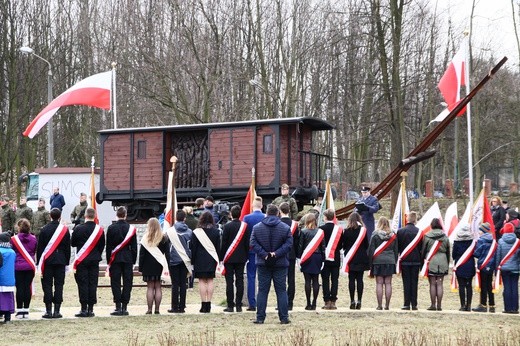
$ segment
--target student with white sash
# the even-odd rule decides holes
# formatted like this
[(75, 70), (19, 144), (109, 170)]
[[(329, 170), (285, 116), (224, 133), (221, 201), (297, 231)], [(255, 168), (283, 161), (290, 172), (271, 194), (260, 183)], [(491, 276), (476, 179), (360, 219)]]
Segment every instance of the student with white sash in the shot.
[(186, 306), (186, 278), (192, 275), (191, 254), (189, 247), (192, 237), (193, 232), (185, 222), (186, 218), (186, 212), (181, 209), (176, 211), (175, 219), (176, 221), (173, 226), (166, 230), (170, 243), (170, 249), (169, 268), (172, 285), (171, 308), (167, 310), (170, 313), (184, 313)]
[(28, 220), (22, 217), (17, 224), (18, 234), (11, 238), (12, 249), (15, 251), (16, 255), (15, 268), (16, 290), (16, 303), (17, 311), (15, 315), (16, 318), (28, 318), (32, 292), (32, 285), (36, 270), (35, 257), (37, 242), (36, 237), (30, 233), (30, 224)]
[[(247, 224), (239, 220), (241, 213), (241, 207), (237, 205), (231, 208), (230, 212), (232, 221), (223, 226), (221, 255), (220, 256), (224, 266), (224, 274), (226, 281), (226, 293), (227, 307), (223, 312), (233, 312), (235, 307), (237, 312), (242, 312), (242, 302), (244, 291), (244, 267), (248, 259), (249, 245), (249, 240), (250, 236), (248, 230)], [(236, 286), (236, 295), (233, 287)]]
[[(361, 309), (364, 286), (363, 276), (365, 271), (369, 269), (369, 261), (367, 253), (369, 245), (367, 231), (362, 222), (362, 217), (356, 212), (352, 212), (347, 221), (347, 226), (344, 231), (343, 240), (344, 238), (343, 247), (345, 256), (343, 260), (342, 272), (348, 275), (349, 285), (348, 283), (350, 297), (351, 301), (350, 305), (350, 309)], [(357, 302), (355, 299), (356, 286), (357, 288)]]
[(97, 290), (99, 274), (99, 263), (102, 259), (102, 254), (105, 247), (105, 236), (103, 228), (96, 224), (94, 221), (96, 217), (96, 210), (91, 207), (87, 207), (85, 214), (85, 223), (75, 227), (71, 237), (71, 246), (76, 248), (76, 255), (73, 264), (73, 270), (76, 282), (78, 286), (79, 300), (81, 305), (81, 309), (79, 313), (74, 316), (78, 317), (94, 317), (93, 307), (97, 302)]
[[(319, 275), (325, 259), (325, 243), (324, 232), (321, 228), (317, 228), (315, 213), (309, 213), (304, 216), (305, 220), (305, 226), (300, 235), (298, 248), (299, 250), (297, 258), (300, 258), (300, 267), (305, 279), (305, 291), (307, 303), (305, 310), (315, 310), (317, 298), (319, 294)], [(312, 302), (311, 299), (311, 287), (312, 289)]]
[(136, 262), (138, 250), (137, 243), (136, 228), (126, 222), (127, 212), (126, 207), (122, 206), (117, 209), (116, 213), (117, 221), (108, 227), (106, 237), (106, 256), (108, 265), (107, 270), (108, 274), (109, 272), (111, 288), (116, 309), (110, 314), (114, 316), (124, 316), (128, 315), (127, 306), (130, 300), (133, 283), (133, 267)]
[[(61, 210), (57, 208), (53, 208), (50, 212), (51, 221), (41, 229), (38, 241), (37, 254), (37, 258), (38, 272), (41, 277), (41, 281), (43, 293), (43, 299), (46, 309), (46, 313), (41, 317), (46, 318), (61, 318), (60, 308), (63, 301), (63, 290), (65, 278), (66, 266), (70, 263), (71, 249), (70, 241), (71, 237), (68, 228), (64, 224), (60, 224)], [(52, 311), (52, 305), (54, 302), (54, 314)]]
[(430, 225), (431, 229), (424, 237), (421, 253), (424, 261), (423, 267), (421, 271), (422, 275), (427, 276), (429, 281), (431, 305), (427, 310), (434, 311), (442, 311), (443, 285), (444, 276), (448, 274), (450, 258), (450, 243), (448, 238), (444, 233), (441, 222), (438, 218), (433, 218)]
[(475, 267), (475, 261), (473, 256), (474, 244), (474, 234), (470, 229), (469, 225), (465, 225), (459, 229), (455, 237), (453, 244), (452, 256), (454, 265), (453, 269), (455, 273), (457, 282), (461, 306), (459, 311), (470, 312), (473, 292), (472, 283), (473, 278), (476, 272)]
[(501, 276), (503, 283), (503, 292), (504, 308), (503, 313), (512, 314), (519, 314), (519, 298), (518, 287), (520, 268), (520, 261), (519, 257), (520, 251), (520, 241), (517, 237), (514, 232), (516, 224), (512, 222), (507, 222), (502, 229), (502, 236), (498, 242), (498, 248), (496, 254), (497, 272), (497, 276)]
[(333, 310), (337, 309), (336, 304), (338, 292), (339, 275), (341, 259), (340, 251), (343, 240), (343, 229), (338, 225), (334, 224), (335, 213), (334, 209), (327, 209), (323, 212), (323, 216), (325, 223), (319, 227), (324, 231), (324, 241), (326, 246), (325, 251), (325, 260), (321, 274), (323, 290), (323, 297), (325, 304), (322, 309)]
[(200, 217), (198, 227), (194, 230), (192, 240), (190, 244), (192, 255), (192, 260), (194, 277), (199, 279), (199, 291), (201, 299), (201, 308), (199, 312), (208, 314), (211, 310), (211, 302), (214, 290), (214, 283), (215, 273), (219, 260), (218, 254), (220, 241), (220, 233), (218, 227), (215, 225), (213, 216), (210, 211), (204, 211)]
[(495, 254), (489, 254), (496, 242), (491, 231), (491, 227), (488, 222), (484, 222), (479, 227), (479, 236), (473, 256), (477, 259), (477, 274), (480, 279), (480, 304), (471, 310), (475, 312), (488, 312), (488, 302), (489, 304), (489, 312), (495, 313), (495, 298), (493, 290), (493, 274), (496, 267), (495, 258)]
[(160, 314), (160, 305), (162, 300), (161, 277), (169, 275), (168, 263), (169, 259), (169, 251), (170, 243), (167, 236), (163, 233), (159, 222), (157, 218), (150, 218), (147, 223), (147, 228), (141, 240), (141, 247), (139, 253), (139, 270), (142, 274), (143, 281), (147, 283), (147, 288), (146, 297), (148, 310), (145, 314), (152, 314), (152, 309), (155, 302), (155, 314)]
[(293, 308), (293, 303), (295, 295), (295, 280), (296, 256), (298, 243), (300, 234), (299, 223), (290, 218), (290, 205), (286, 202), (282, 202), (279, 207), (281, 216), (280, 219), (283, 223), (287, 224), (290, 228), (293, 239), (293, 245), (289, 253), (289, 263), (287, 279), (288, 310), (291, 311)]
[(392, 294), (392, 277), (396, 272), (396, 266), (398, 255), (398, 247), (397, 236), (391, 230), (389, 222), (385, 217), (380, 217), (375, 230), (370, 241), (368, 252), (370, 271), (370, 275), (376, 278), (376, 294), (378, 303), (377, 310), (382, 310), (383, 290), (385, 297), (385, 310), (389, 310), (389, 307)]

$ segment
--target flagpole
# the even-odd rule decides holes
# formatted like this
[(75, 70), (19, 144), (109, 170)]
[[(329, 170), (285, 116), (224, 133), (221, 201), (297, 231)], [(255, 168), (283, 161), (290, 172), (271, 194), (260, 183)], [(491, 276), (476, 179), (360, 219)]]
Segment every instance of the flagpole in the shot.
[[(471, 117), (471, 107), (468, 101), (466, 112), (467, 112), (467, 128), (468, 134), (467, 138), (468, 142), (468, 168), (469, 190), (469, 199), (470, 205), (473, 205), (474, 197), (473, 168), (472, 145)], [(470, 42), (468, 37), (466, 47), (466, 52), (465, 56), (467, 57), (465, 66), (464, 70), (464, 74), (466, 89), (466, 95), (468, 95), (470, 90), (469, 71), (469, 46)], [(464, 35), (466, 38), (469, 34), (469, 31), (465, 30)]]
[(117, 129), (117, 108), (116, 79), (116, 62), (112, 62), (112, 105), (113, 119), (114, 129)]
[(402, 179), (401, 186), (402, 191), (401, 202), (401, 213), (402, 227), (405, 227), (406, 211), (407, 213), (405, 204), (407, 200), (406, 189), (406, 178), (409, 174), (406, 172), (402, 172), (401, 175)]
[(172, 163), (172, 188), (171, 197), (172, 195), (171, 202), (171, 206), (170, 204), (171, 209), (171, 213), (172, 217), (171, 222), (171, 226), (173, 226), (175, 222), (176, 208), (176, 204), (175, 183), (175, 172), (176, 168), (177, 158), (175, 155), (170, 158), (170, 162)]

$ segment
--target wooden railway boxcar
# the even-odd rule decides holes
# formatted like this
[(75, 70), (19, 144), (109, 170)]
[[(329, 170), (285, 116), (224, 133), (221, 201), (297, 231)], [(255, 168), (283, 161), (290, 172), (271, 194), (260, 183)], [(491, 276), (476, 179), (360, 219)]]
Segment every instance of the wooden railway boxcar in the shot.
[[(97, 195), (98, 203), (109, 201), (115, 206), (126, 205), (131, 219), (148, 217), (161, 213), (165, 207), (168, 183), (167, 178), (171, 166), (169, 159), (174, 154), (178, 159), (176, 170), (176, 193), (180, 204), (192, 204), (196, 198), (212, 195), (215, 200), (243, 203), (252, 180), (252, 169), (255, 169), (256, 193), (264, 198), (264, 204), (280, 195), (280, 184), (288, 183), (300, 207), (316, 198), (321, 188), (321, 182), (331, 164), (331, 149), (330, 136), (320, 136), (319, 146), (315, 145), (319, 132), (333, 130), (332, 125), (321, 119), (306, 117), (234, 122), (104, 130), (100, 131), (101, 155), (100, 189)], [(317, 146), (323, 152), (315, 152)]]

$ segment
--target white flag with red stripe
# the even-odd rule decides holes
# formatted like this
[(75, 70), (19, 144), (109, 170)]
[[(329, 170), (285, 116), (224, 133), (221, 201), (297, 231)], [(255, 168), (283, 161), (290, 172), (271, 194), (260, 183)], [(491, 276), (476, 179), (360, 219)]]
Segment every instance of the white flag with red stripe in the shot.
[(466, 208), (464, 213), (453, 230), (448, 237), (452, 243), (457, 233), (462, 227), (471, 225), (470, 224), (471, 210), (471, 206), (469, 203)]
[(36, 135), (45, 124), (50, 120), (60, 107), (74, 105), (81, 105), (94, 107), (109, 110), (111, 107), (111, 93), (112, 71), (108, 71), (90, 76), (82, 80), (64, 92), (56, 98), (43, 109), (27, 127), (22, 135), (32, 138)]
[(406, 219), (409, 212), (409, 206), (408, 199), (406, 193), (406, 189), (404, 179), (401, 183), (397, 202), (392, 221), (391, 228), (393, 232), (395, 232), (406, 225)]
[(447, 209), (445, 214), (444, 223), (446, 235), (449, 237), (452, 235), (456, 227), (459, 222), (458, 218), (457, 203), (458, 202), (453, 202)]
[[(332, 209), (335, 210), (334, 202), (334, 198), (332, 192), (330, 181), (330, 180), (327, 176), (326, 186), (325, 190), (324, 195), (320, 209), (320, 212), (318, 220), (318, 226), (322, 226), (325, 222), (323, 218), (324, 211), (328, 209)], [(334, 213), (334, 218), (333, 220), (334, 224), (337, 224), (337, 219)]]
[[(174, 222), (174, 217), (173, 213), (177, 211), (177, 202), (175, 189), (172, 188), (173, 176), (174, 172), (170, 171), (169, 170), (168, 181), (167, 200), (167, 204), (165, 210), (165, 214), (163, 227), (164, 231), (173, 226)], [(173, 206), (174, 210), (172, 210), (172, 200), (173, 202)]]

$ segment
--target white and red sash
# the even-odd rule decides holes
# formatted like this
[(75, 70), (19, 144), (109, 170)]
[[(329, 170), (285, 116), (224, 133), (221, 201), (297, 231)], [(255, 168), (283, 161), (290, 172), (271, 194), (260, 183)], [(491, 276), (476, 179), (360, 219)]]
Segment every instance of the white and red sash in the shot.
[(290, 228), (291, 232), (291, 235), (294, 237), (295, 234), (297, 229), (298, 229), (299, 223), (296, 221), (292, 220)]
[(61, 242), (66, 233), (69, 232), (68, 228), (64, 224), (59, 224), (45, 248), (39, 260), (37, 271), (40, 275), (43, 275), (44, 271), (45, 262), (48, 257), (55, 251)]
[(367, 231), (365, 227), (361, 227), (360, 231), (353, 245), (349, 250), (345, 256), (343, 260), (343, 263), (341, 272), (344, 274), (348, 274), (349, 272), (349, 264), (354, 257), (358, 250), (364, 238), (366, 237)]
[(432, 246), (425, 259), (424, 263), (420, 272), (420, 276), (425, 277), (429, 276), (428, 275), (429, 269), (429, 264), (431, 260), (435, 255), (438, 251), (441, 245), (442, 245), (442, 241), (436, 240), (435, 240)]
[[(372, 257), (372, 262), (382, 253), (394, 242), (397, 237), (398, 236), (394, 233), (393, 232), (389, 239), (384, 241), (376, 248)], [(372, 275), (371, 268), (369, 271), (369, 276), (371, 276)]]
[(75, 273), (78, 265), (89, 255), (96, 246), (100, 237), (104, 236), (104, 232), (103, 228), (98, 225), (97, 224), (92, 233), (87, 240), (80, 250), (76, 253), (75, 258), (73, 264), (73, 272)]
[(219, 263), (219, 257), (214, 245), (209, 238), (202, 228), (198, 228), (193, 231), (193, 233), (197, 238), (201, 244), (205, 249), (213, 258), (216, 262), (218, 266)]
[(129, 229), (122, 242), (115, 247), (112, 252), (106, 268), (106, 273), (110, 273), (109, 270), (110, 267), (113, 262), (114, 261), (117, 254), (120, 250), (130, 243), (132, 237), (136, 235), (136, 229), (133, 225), (129, 225)]
[(327, 246), (325, 250), (325, 259), (328, 261), (334, 261), (335, 259), (335, 252), (341, 239), (342, 234), (343, 230), (340, 226), (336, 225), (335, 225), (332, 231), (331, 236), (328, 242)]
[[(222, 263), (225, 264), (233, 254), (237, 248), (244, 236), (247, 229), (247, 225), (245, 222), (241, 222), (240, 228), (239, 229), (232, 243), (231, 243), (224, 256)], [(226, 266), (222, 265), (218, 267), (221, 274), (221, 275), (225, 275), (226, 273), (225, 267)]]
[(424, 235), (424, 233), (420, 231), (419, 231), (411, 242), (406, 246), (398, 257), (396, 268), (396, 273), (399, 274), (401, 269), (401, 263), (402, 259), (406, 258), (418, 245), (419, 243), (422, 239)]
[(476, 270), (475, 281), (475, 289), (480, 292), (481, 285), (480, 270), (485, 269), (488, 264), (494, 257), (498, 246), (496, 239), (493, 239), (489, 250), (481, 266), (477, 266)]
[(161, 280), (166, 281), (170, 279), (170, 276), (168, 264), (165, 256), (158, 247), (159, 246), (154, 246), (149, 243), (148, 242), (147, 235), (145, 234), (141, 240), (140, 244), (147, 250), (162, 267), (163, 269), (161, 275)]
[(186, 250), (183, 245), (175, 228), (176, 227), (170, 227), (166, 232), (173, 246), (186, 267), (188, 271), (188, 277), (192, 276), (193, 267), (191, 263), (191, 260), (186, 251)]
[(473, 241), (472, 243), (466, 250), (453, 266), (450, 286), (452, 292), (457, 292), (458, 290), (458, 282), (456, 276), (456, 270), (461, 266), (468, 262), (467, 261), (473, 257), (474, 249), (475, 251), (476, 241)]
[(502, 266), (509, 261), (509, 260), (516, 252), (520, 247), (520, 239), (516, 238), (515, 242), (511, 248), (505, 256), (500, 262), (498, 266), (497, 265), (497, 270), (493, 286), (493, 292), (496, 293), (502, 285), (501, 270)]
[(300, 266), (308, 260), (320, 245), (322, 242), (324, 238), (324, 234), (323, 230), (318, 228), (318, 230), (304, 250), (301, 257), (300, 262)]
[(14, 247), (15, 247), (24, 259), (31, 267), (32, 270), (36, 272), (36, 265), (33, 257), (31, 256), (23, 245), (18, 235), (16, 235), (12, 237)]

